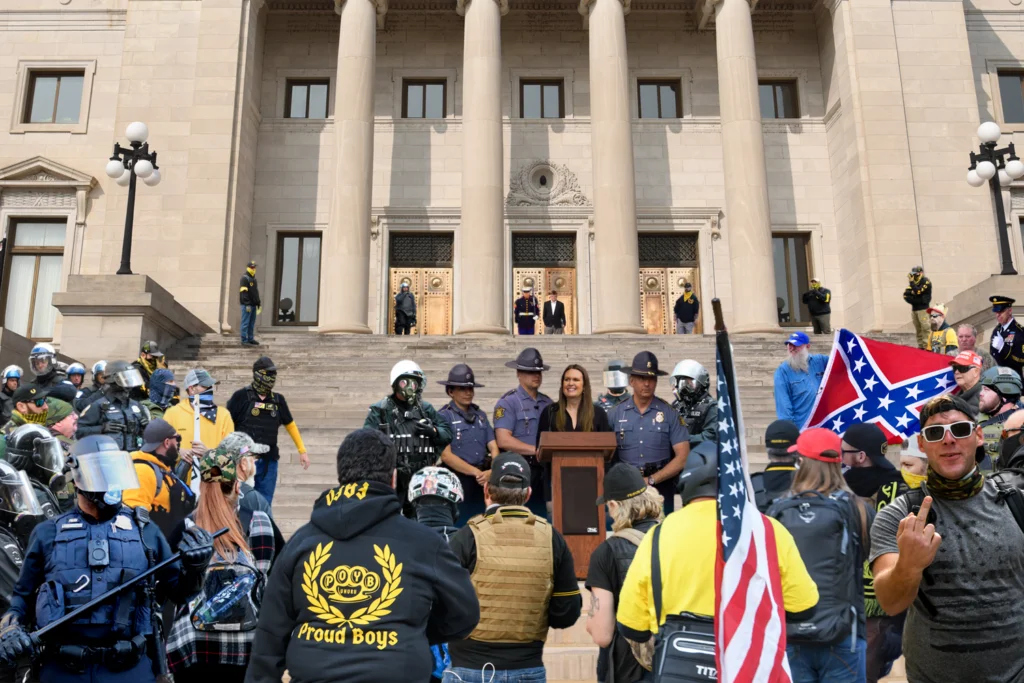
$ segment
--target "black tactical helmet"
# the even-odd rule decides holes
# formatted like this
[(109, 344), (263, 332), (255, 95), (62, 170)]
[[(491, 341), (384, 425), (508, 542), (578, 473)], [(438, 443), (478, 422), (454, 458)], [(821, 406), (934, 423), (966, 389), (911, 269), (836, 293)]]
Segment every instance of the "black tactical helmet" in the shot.
[(702, 497), (716, 497), (718, 493), (718, 472), (717, 443), (705, 441), (700, 443), (690, 451), (684, 470), (679, 475), (677, 489), (681, 497), (684, 506), (694, 499)]
[(123, 360), (108, 362), (104, 372), (108, 379), (108, 383), (115, 384), (123, 389), (129, 389), (142, 386), (143, 382), (141, 374), (135, 366)]
[[(37, 424), (25, 424), (15, 429), (7, 438), (6, 460), (18, 470), (27, 470), (31, 467), (36, 449), (36, 440), (52, 441), (56, 442), (48, 430)], [(59, 450), (60, 445), (56, 444)]]

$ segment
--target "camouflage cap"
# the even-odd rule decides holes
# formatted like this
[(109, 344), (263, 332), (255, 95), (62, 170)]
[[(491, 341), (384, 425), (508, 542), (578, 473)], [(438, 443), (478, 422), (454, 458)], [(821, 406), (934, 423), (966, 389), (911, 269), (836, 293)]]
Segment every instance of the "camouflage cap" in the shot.
[(260, 455), (269, 452), (270, 446), (262, 444), (257, 444), (249, 435), (242, 432), (236, 431), (224, 437), (218, 446), (218, 449), (223, 449), (233, 457), (237, 458), (249, 455)]
[(239, 457), (221, 446), (206, 452), (199, 464), (202, 482), (217, 483), (234, 483), (237, 479), (237, 465)]

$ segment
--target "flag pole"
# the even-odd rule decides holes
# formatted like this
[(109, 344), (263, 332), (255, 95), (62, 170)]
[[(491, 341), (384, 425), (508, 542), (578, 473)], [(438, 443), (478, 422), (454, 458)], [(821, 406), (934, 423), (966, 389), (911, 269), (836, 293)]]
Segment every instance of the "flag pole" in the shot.
[(711, 303), (715, 321), (716, 345), (725, 375), (730, 402), (735, 408), (737, 405), (735, 391), (735, 380), (731, 346), (726, 328), (720, 299), (714, 298)]

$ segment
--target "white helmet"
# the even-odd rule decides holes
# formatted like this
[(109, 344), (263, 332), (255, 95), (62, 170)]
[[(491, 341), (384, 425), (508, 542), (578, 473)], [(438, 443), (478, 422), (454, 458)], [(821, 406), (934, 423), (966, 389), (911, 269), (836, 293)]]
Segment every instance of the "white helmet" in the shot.
[(395, 364), (391, 370), (390, 377), (390, 384), (393, 386), (399, 378), (406, 376), (410, 376), (418, 379), (421, 383), (425, 383), (425, 374), (416, 362), (409, 360), (402, 360)]
[(68, 368), (66, 372), (68, 376), (75, 374), (79, 374), (83, 376), (83, 378), (86, 373), (86, 369), (83, 364), (77, 362), (73, 362)]
[(671, 377), (673, 384), (673, 391), (681, 401), (685, 395), (695, 396), (700, 395), (707, 391), (710, 384), (710, 377), (704, 366), (691, 358), (678, 362), (673, 371)]
[(408, 489), (408, 500), (412, 502), (417, 499), (426, 496), (435, 496), (456, 504), (461, 503), (464, 499), (463, 490), (460, 480), (449, 469), (442, 467), (431, 466), (420, 469), (412, 476)]
[(29, 362), (30, 368), (36, 376), (44, 375), (53, 369), (56, 352), (53, 346), (47, 343), (36, 343), (32, 349), (29, 356)]
[(107, 361), (105, 360), (100, 360), (92, 365), (91, 371), (94, 377), (98, 374), (104, 374), (106, 369)]
[(14, 378), (20, 379), (23, 374), (22, 368), (16, 365), (10, 365), (2, 370), (2, 379), (5, 381)]

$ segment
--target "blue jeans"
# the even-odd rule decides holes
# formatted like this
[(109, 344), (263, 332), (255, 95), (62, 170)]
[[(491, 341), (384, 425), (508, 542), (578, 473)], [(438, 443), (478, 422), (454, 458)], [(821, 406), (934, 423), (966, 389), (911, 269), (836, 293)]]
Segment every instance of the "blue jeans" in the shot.
[(269, 504), (271, 503), (276, 489), (278, 470), (278, 461), (274, 461), (264, 457), (256, 459), (255, 470), (255, 475), (253, 481), (253, 488), (265, 497)]
[(256, 319), (256, 306), (251, 306), (241, 305), (241, 314), (240, 333), (242, 342), (254, 341), (254, 330)]
[(857, 638), (855, 651), (851, 652), (852, 634), (838, 644), (830, 646), (800, 643), (787, 645), (787, 654), (793, 677), (793, 683), (864, 683), (866, 679), (866, 656), (867, 644), (865, 639)]
[(547, 683), (545, 667), (507, 670), (495, 670), (489, 666), (483, 670), (458, 667), (452, 667), (445, 671), (441, 683)]

